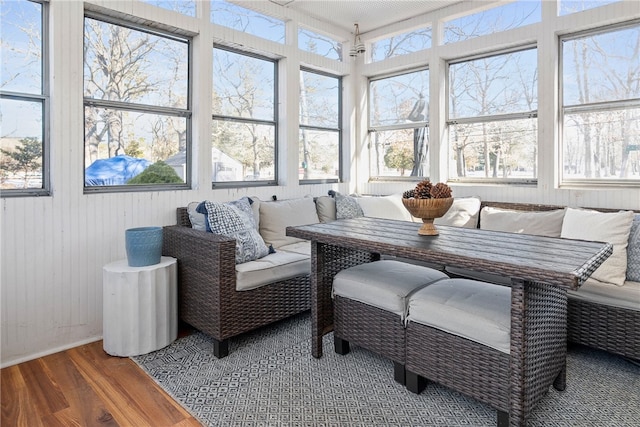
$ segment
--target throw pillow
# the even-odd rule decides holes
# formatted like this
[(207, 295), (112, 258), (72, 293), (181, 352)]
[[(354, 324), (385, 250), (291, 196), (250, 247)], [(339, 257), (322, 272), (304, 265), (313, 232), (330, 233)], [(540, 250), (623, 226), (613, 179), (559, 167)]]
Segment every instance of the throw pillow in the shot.
[(300, 242), (305, 240), (292, 237), (286, 235), (286, 227), (319, 223), (316, 206), (312, 197), (305, 197), (286, 200), (266, 202), (264, 200), (260, 205), (260, 233), (267, 244), (271, 244), (276, 249), (282, 246), (293, 243)]
[(336, 202), (334, 198), (329, 196), (321, 196), (314, 199), (316, 206), (317, 214), (320, 222), (324, 223), (336, 220)]
[(606, 283), (611, 283), (621, 287), (624, 283), (627, 266), (627, 249), (629, 234), (634, 215), (633, 211), (623, 211), (612, 213), (606, 213), (588, 210), (569, 208), (567, 207), (560, 237), (612, 243), (613, 247), (613, 254), (592, 274), (591, 278)]
[(502, 209), (489, 207), (484, 207), (480, 213), (480, 227), (487, 230), (500, 231), (543, 236), (554, 237), (560, 237), (565, 213), (565, 209), (560, 209), (549, 211), (523, 211)]
[(236, 252), (235, 250), (236, 265), (249, 261), (264, 257), (269, 253), (269, 249), (256, 229), (251, 207), (248, 198), (244, 197), (241, 199), (233, 202), (223, 203), (208, 201), (204, 202), (207, 212), (207, 217), (210, 229), (214, 233), (234, 238), (236, 241)]
[(632, 224), (628, 242), (627, 255), (627, 264), (626, 279), (629, 281), (640, 282), (640, 214), (636, 214)]
[(336, 219), (347, 219), (359, 217), (363, 217), (363, 211), (361, 207), (355, 197), (351, 196), (346, 196), (340, 193), (336, 192), (334, 198), (335, 196), (336, 208)]
[(394, 195), (382, 196), (360, 197), (359, 196), (358, 201), (362, 209), (364, 216), (398, 220), (413, 221), (412, 216), (404, 206), (402, 202), (402, 194), (392, 194)]
[(192, 202), (187, 205), (187, 210), (191, 224), (193, 229), (206, 231), (206, 227), (205, 223), (206, 219), (204, 214), (198, 212), (197, 209), (200, 203), (198, 202)]

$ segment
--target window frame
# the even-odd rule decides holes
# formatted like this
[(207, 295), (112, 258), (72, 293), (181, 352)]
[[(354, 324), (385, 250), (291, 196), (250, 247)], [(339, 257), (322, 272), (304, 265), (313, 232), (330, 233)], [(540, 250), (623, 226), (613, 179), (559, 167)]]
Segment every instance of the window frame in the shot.
[[(83, 39), (84, 41), (84, 25), (87, 18), (99, 21), (110, 25), (114, 25), (184, 43), (187, 47), (188, 56), (187, 63), (187, 91), (186, 108), (181, 108), (157, 106), (127, 102), (97, 99), (84, 96), (84, 62), (83, 66), (83, 124), (87, 124), (85, 112), (87, 107), (113, 109), (118, 111), (146, 113), (181, 118), (185, 118), (186, 148), (185, 182), (180, 184), (174, 183), (164, 183), (150, 184), (85, 186), (84, 171), (88, 165), (84, 164), (86, 156), (83, 154), (83, 194), (162, 191), (187, 190), (191, 189), (192, 159), (193, 98), (192, 94), (193, 88), (193, 39), (189, 36), (165, 30), (94, 12), (85, 9), (83, 17)], [(86, 141), (83, 135), (83, 153), (86, 149)]]
[[(456, 183), (490, 184), (517, 185), (537, 185), (539, 173), (539, 167), (534, 173), (534, 177), (528, 178), (499, 178), (487, 177), (483, 178), (471, 177), (452, 177), (449, 168), (452, 160), (451, 158), (450, 129), (451, 125), (502, 122), (526, 119), (534, 119), (538, 120), (538, 109), (513, 113), (506, 113), (450, 119), (450, 66), (453, 65), (476, 60), (532, 50), (535, 50), (538, 54), (538, 47), (536, 43), (531, 43), (512, 47), (507, 49), (496, 50), (480, 54), (453, 59), (446, 62), (445, 105), (445, 118), (447, 157), (447, 180)], [(536, 147), (539, 147), (539, 123), (536, 126)], [(539, 92), (539, 79), (535, 87), (536, 91), (536, 96)], [(538, 66), (538, 62), (536, 58), (536, 66)], [(539, 165), (539, 161), (536, 161), (536, 165)]]
[(342, 76), (337, 75), (322, 71), (317, 70), (307, 67), (301, 66), (299, 72), (307, 72), (336, 79), (338, 84), (338, 109), (337, 128), (326, 127), (302, 124), (300, 120), (300, 114), (298, 115), (299, 131), (306, 130), (326, 132), (337, 132), (338, 136), (338, 164), (339, 172), (337, 178), (329, 179), (299, 179), (300, 184), (338, 183), (345, 180), (344, 174), (343, 151), (343, 128), (342, 124), (343, 114), (343, 80)]
[[(211, 123), (216, 120), (237, 123), (249, 123), (261, 125), (272, 125), (274, 129), (274, 177), (270, 180), (251, 180), (229, 181), (212, 181), (212, 189), (227, 188), (232, 188), (274, 186), (278, 185), (279, 179), (279, 95), (279, 60), (253, 52), (249, 52), (214, 43), (212, 47), (212, 57), (213, 59), (215, 49), (224, 50), (233, 53), (267, 61), (273, 64), (274, 76), (273, 101), (274, 99), (274, 115), (273, 120), (258, 119), (212, 114), (211, 117)], [(212, 72), (212, 79), (215, 77)]]
[(640, 108), (640, 98), (617, 99), (606, 101), (594, 101), (583, 104), (564, 105), (564, 41), (571, 41), (586, 37), (609, 33), (628, 28), (640, 28), (640, 19), (632, 21), (600, 26), (591, 29), (558, 35), (558, 129), (557, 161), (556, 167), (559, 187), (599, 187), (603, 188), (612, 187), (640, 188), (640, 179), (602, 178), (566, 178), (564, 171), (564, 144), (565, 136), (564, 129), (565, 115), (576, 113), (609, 112), (624, 110), (631, 108)]
[[(371, 151), (374, 145), (371, 138), (374, 133), (382, 131), (409, 130), (411, 129), (415, 130), (424, 129), (424, 137), (430, 142), (429, 112), (427, 109), (426, 120), (413, 122), (408, 127), (408, 124), (377, 125), (375, 126), (371, 124), (371, 83), (373, 82), (407, 74), (416, 73), (422, 71), (426, 71), (430, 72), (429, 66), (421, 66), (421, 67), (404, 70), (397, 72), (378, 75), (370, 77), (367, 82), (367, 145)], [(369, 156), (369, 162), (367, 166), (369, 173), (369, 181), (394, 181), (411, 182), (425, 179), (429, 179), (429, 174), (421, 176), (411, 176), (373, 175), (371, 169), (373, 160), (371, 154)], [(427, 103), (429, 103), (429, 85), (427, 88)], [(429, 170), (431, 164), (427, 163)], [(429, 153), (426, 160), (429, 161)]]
[(2, 189), (0, 192), (0, 198), (52, 196), (51, 180), (50, 137), (51, 104), (50, 93), (50, 43), (49, 36), (50, 20), (49, 3), (47, 0), (27, 0), (41, 5), (41, 92), (38, 94), (32, 94), (24, 92), (2, 91), (0, 88), (0, 99), (29, 102), (42, 105), (42, 165), (41, 188), (36, 188)]

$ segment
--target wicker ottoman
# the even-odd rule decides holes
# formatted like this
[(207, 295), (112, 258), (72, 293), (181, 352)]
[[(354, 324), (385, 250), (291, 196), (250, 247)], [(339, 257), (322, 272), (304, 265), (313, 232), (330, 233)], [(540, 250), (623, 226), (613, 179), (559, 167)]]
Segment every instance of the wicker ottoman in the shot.
[(492, 406), (498, 411), (498, 425), (508, 425), (509, 416), (510, 382), (510, 309), (511, 299), (509, 287), (467, 279), (448, 279), (434, 284), (415, 293), (411, 297), (408, 305), (406, 355), (406, 385), (411, 392), (420, 393), (426, 385), (426, 379), (439, 383)]
[(444, 273), (431, 268), (390, 260), (382, 260), (352, 267), (338, 273), (333, 280), (334, 308), (334, 337), (335, 351), (339, 354), (348, 354), (350, 342), (394, 361), (394, 379), (405, 385), (405, 321), (408, 299), (412, 293), (434, 282), (449, 278)]

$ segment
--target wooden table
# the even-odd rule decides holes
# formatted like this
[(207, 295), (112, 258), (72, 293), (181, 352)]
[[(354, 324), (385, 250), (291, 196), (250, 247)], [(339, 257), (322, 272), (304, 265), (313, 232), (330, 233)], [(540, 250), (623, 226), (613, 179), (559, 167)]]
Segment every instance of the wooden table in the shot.
[[(419, 236), (417, 232), (421, 224), (412, 222), (363, 217), (303, 226), (287, 227), (287, 235), (311, 241), (312, 355), (317, 358), (322, 357), (322, 337), (333, 330), (333, 310), (331, 297), (332, 281), (337, 272), (350, 266), (379, 259), (381, 255), (389, 255), (507, 277), (506, 283), (511, 287), (511, 358), (512, 384), (512, 420), (524, 422), (524, 416), (535, 402), (525, 401), (526, 373), (532, 369), (545, 372), (543, 382), (534, 386), (548, 389), (552, 383), (558, 389), (564, 389), (566, 362), (566, 291), (578, 289), (612, 252), (612, 244), (535, 236), (456, 227), (438, 226), (440, 234), (436, 236)], [(542, 321), (548, 327), (550, 317), (544, 312), (545, 300), (551, 300), (557, 306), (560, 299), (561, 314), (555, 313), (552, 328), (558, 332), (551, 343), (548, 339), (541, 340), (536, 333)], [(535, 360), (526, 356), (535, 352)]]

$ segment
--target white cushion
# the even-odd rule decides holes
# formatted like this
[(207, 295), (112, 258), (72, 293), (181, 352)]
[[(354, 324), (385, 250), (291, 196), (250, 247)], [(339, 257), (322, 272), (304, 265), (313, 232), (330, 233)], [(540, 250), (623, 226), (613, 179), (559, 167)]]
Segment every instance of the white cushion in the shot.
[(333, 290), (334, 294), (370, 305), (397, 314), (404, 320), (407, 307), (407, 298), (415, 289), (448, 277), (442, 272), (429, 268), (392, 260), (381, 260), (352, 267), (341, 271), (334, 277)]
[(562, 228), (561, 237), (566, 238), (612, 243), (613, 247), (613, 253), (590, 277), (601, 282), (622, 286), (625, 280), (627, 264), (627, 247), (630, 230), (634, 215), (633, 211), (623, 211), (612, 213), (606, 213), (589, 210), (567, 208)]
[(282, 246), (278, 248), (278, 251), (286, 251), (296, 253), (310, 257), (311, 253), (311, 241), (301, 241), (303, 242), (298, 242)]
[(236, 290), (243, 291), (254, 289), (264, 285), (305, 274), (309, 274), (310, 270), (310, 258), (304, 255), (291, 252), (279, 251), (278, 252), (267, 255), (259, 259), (236, 265)]
[(562, 229), (563, 220), (565, 215), (565, 209), (560, 209), (549, 211), (533, 211), (535, 212), (502, 209), (490, 207), (484, 207), (480, 213), (480, 228), (488, 230), (518, 233), (543, 236), (556, 237), (560, 237)]
[(205, 223), (206, 219), (204, 214), (196, 212), (196, 210), (200, 202), (192, 202), (187, 205), (187, 210), (190, 221), (193, 229), (206, 231), (206, 227)]
[(573, 299), (582, 300), (614, 307), (633, 310), (640, 311), (640, 282), (625, 281), (623, 286), (617, 286), (612, 284), (600, 282), (589, 278), (577, 291), (568, 291), (568, 298)]
[(442, 217), (434, 219), (434, 224), (438, 225), (453, 226), (469, 228), (476, 228), (478, 223), (478, 219), (481, 203), (480, 199), (476, 197), (466, 197), (464, 198), (455, 198), (451, 207)]
[(507, 286), (502, 286), (466, 279), (449, 279), (434, 283), (418, 291), (410, 297), (407, 322), (414, 322), (436, 328), (448, 333), (474, 341), (505, 353), (510, 353), (510, 333), (511, 289)]
[(411, 214), (406, 209), (402, 203), (402, 194), (393, 194), (395, 195), (383, 196), (359, 197), (357, 200), (362, 209), (364, 216), (398, 220), (413, 221)]
[(276, 249), (284, 245), (303, 241), (305, 240), (292, 237), (286, 235), (286, 227), (312, 224), (319, 223), (319, 219), (316, 211), (316, 207), (313, 198), (309, 197), (277, 201), (260, 203), (260, 233), (267, 244), (271, 244)]
[(322, 196), (315, 199), (317, 213), (320, 222), (324, 223), (336, 220), (336, 201), (333, 197), (327, 196)]

